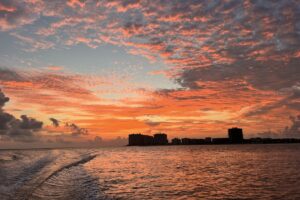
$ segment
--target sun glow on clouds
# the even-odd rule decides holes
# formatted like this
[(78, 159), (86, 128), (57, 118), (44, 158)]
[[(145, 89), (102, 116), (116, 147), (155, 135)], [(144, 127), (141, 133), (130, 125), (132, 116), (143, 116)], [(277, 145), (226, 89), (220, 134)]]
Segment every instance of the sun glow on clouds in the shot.
[[(11, 111), (28, 107), (35, 116), (39, 116), (48, 125), (47, 119), (52, 116), (64, 121), (73, 121), (90, 131), (93, 135), (100, 135), (106, 138), (113, 138), (120, 135), (124, 136), (132, 132), (143, 132), (166, 131), (172, 136), (202, 136), (212, 134), (224, 134), (226, 128), (237, 125), (244, 127), (247, 133), (254, 133), (271, 128), (277, 130), (285, 126), (289, 115), (296, 115), (299, 111), (300, 43), (299, 39), (300, 29), (299, 21), (300, 11), (297, 1), (216, 1), (162, 1), (158, 0), (100, 1), (87, 0), (53, 1), (32, 0), (14, 1), (0, 2), (0, 30), (15, 39), (16, 56), (22, 55), (22, 59), (27, 60), (33, 56), (36, 66), (29, 68), (24, 66), (0, 66), (0, 83), (4, 92), (14, 100), (8, 105)], [(47, 52), (65, 53), (66, 58), (54, 56), (47, 60)], [(120, 51), (100, 57), (91, 55), (106, 54), (111, 45)], [(121, 59), (113, 62), (107, 59), (115, 56)], [(4, 53), (6, 48), (0, 47)], [(99, 64), (92, 67), (91, 63)]]

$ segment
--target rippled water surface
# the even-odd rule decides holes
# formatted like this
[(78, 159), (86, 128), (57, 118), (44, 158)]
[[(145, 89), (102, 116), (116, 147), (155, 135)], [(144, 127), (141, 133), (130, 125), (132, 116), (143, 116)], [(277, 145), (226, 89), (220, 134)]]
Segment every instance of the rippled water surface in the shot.
[(0, 151), (0, 199), (109, 199), (300, 199), (300, 144), (288, 144), (286, 145), (242, 145), (198, 146), (173, 146), (151, 147), (129, 147), (88, 149), (5, 151)]

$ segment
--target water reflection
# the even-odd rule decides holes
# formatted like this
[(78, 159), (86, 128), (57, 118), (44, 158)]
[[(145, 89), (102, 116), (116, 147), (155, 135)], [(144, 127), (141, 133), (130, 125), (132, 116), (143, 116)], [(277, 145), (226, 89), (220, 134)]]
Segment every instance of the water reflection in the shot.
[(197, 199), (201, 198), (208, 199), (234, 199), (238, 198), (245, 199), (275, 199), (291, 199), (300, 198), (300, 170), (299, 145), (249, 145), (243, 146), (238, 145), (234, 146), (190, 146), (168, 147), (133, 147), (114, 149), (108, 149), (102, 152), (102, 155), (85, 165), (85, 169), (91, 174), (99, 178), (99, 185), (107, 196), (124, 199)]
[(121, 147), (117, 148), (54, 150), (31, 150), (19, 152), (11, 151), (0, 151), (0, 199), (22, 199), (47, 200), (58, 199), (62, 200), (71, 199), (75, 200), (88, 199), (185, 199), (300, 199), (300, 144), (286, 144), (284, 145), (266, 145), (184, 146)]

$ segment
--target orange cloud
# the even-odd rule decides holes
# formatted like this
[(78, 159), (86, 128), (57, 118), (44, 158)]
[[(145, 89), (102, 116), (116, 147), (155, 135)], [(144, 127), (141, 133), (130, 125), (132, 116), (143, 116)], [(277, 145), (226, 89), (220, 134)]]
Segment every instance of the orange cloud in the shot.
[(64, 69), (62, 66), (49, 66), (46, 68), (52, 71), (60, 71)]

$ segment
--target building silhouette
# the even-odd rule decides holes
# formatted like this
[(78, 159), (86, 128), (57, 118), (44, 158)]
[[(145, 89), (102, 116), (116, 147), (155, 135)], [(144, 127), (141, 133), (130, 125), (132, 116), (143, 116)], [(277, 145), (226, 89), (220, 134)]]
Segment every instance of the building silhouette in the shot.
[(128, 138), (129, 142), (128, 145), (131, 146), (146, 146), (155, 144), (153, 142), (153, 138), (152, 136), (144, 135), (139, 133), (137, 134), (130, 134)]
[(167, 135), (163, 133), (158, 133), (153, 136), (146, 135), (139, 133), (135, 133), (137, 134), (130, 134), (128, 138), (128, 146), (141, 146), (158, 145), (167, 145), (168, 143)]
[(212, 144), (229, 144), (230, 142), (229, 138), (213, 138), (212, 140)]
[(190, 144), (189, 140), (191, 139), (188, 138), (182, 138), (181, 141), (182, 144), (185, 145), (189, 145)]
[(171, 144), (174, 145), (181, 145), (182, 144), (181, 139), (177, 138), (176, 138), (172, 139), (172, 140)]
[(158, 134), (154, 134), (154, 145), (167, 145), (168, 143), (167, 135), (163, 133), (156, 133)]
[[(184, 138), (180, 139), (181, 138), (176, 138), (172, 139), (171, 144), (174, 145), (209, 145), (232, 144), (267, 144), (290, 143), (300, 143), (300, 139), (292, 138), (258, 138), (260, 137), (254, 138), (244, 139), (243, 132), (244, 131), (240, 128), (235, 127), (228, 129), (228, 138), (215, 138), (207, 137), (203, 139)], [(153, 135), (155, 136), (144, 135), (140, 133), (130, 134), (128, 138), (129, 142), (128, 141), (128, 146), (139, 146), (162, 145), (169, 145), (168, 141), (167, 134), (161, 133), (157, 133)]]
[(194, 145), (201, 144), (205, 144), (205, 140), (203, 139), (195, 139), (187, 138), (183, 138), (182, 140), (182, 144), (187, 145)]
[(211, 137), (207, 137), (204, 139), (206, 144), (210, 144), (212, 142), (212, 138)]
[(243, 143), (244, 139), (243, 134), (243, 130), (241, 128), (233, 127), (235, 128), (228, 129), (228, 134), (229, 142), (234, 144), (237, 143)]

